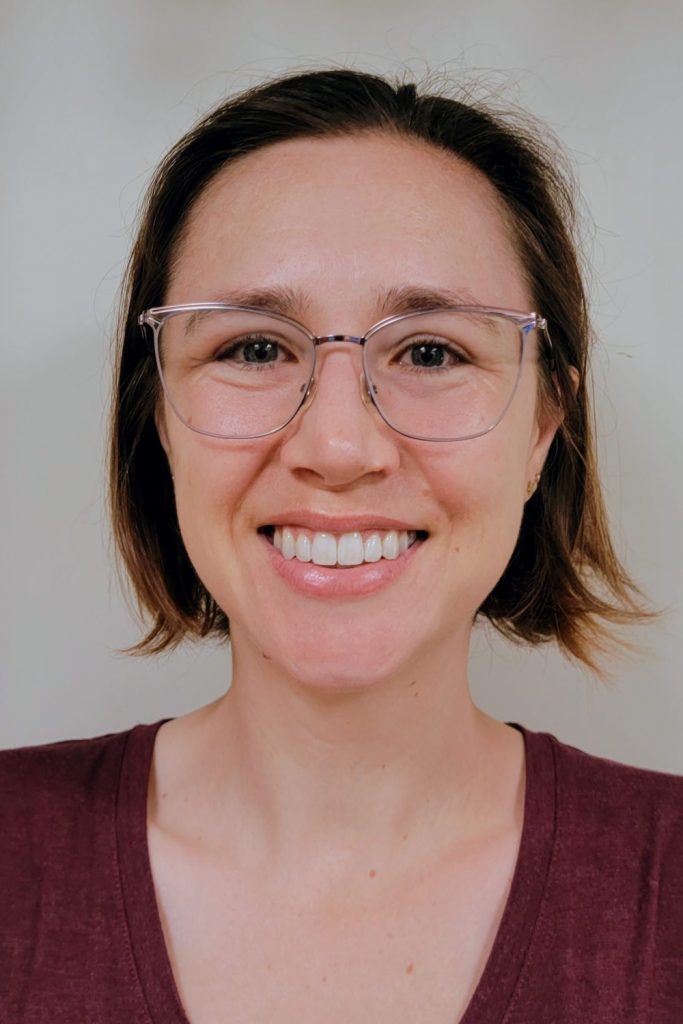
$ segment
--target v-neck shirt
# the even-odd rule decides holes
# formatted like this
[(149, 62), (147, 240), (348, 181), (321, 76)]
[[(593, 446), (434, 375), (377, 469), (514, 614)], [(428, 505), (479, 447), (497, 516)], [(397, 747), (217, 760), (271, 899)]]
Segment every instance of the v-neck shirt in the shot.
[[(652, 1024), (680, 1024), (683, 1019), (683, 777), (625, 765), (581, 751), (549, 734), (508, 722), (524, 736), (526, 765), (523, 825), (515, 869), (500, 923), (482, 974), (463, 1016), (446, 1024)], [(147, 841), (147, 795), (156, 734), (164, 720), (105, 736), (0, 752), (0, 884), (5, 908), (0, 911), (0, 1024), (74, 1024), (192, 1024), (181, 1004), (163, 934)]]

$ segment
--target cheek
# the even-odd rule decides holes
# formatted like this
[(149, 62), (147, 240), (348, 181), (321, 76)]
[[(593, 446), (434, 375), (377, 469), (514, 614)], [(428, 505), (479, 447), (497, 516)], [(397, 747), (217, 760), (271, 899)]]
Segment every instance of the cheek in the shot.
[(439, 452), (423, 463), (423, 476), (429, 493), (436, 498), (442, 514), (449, 553), (458, 569), (452, 576), (454, 590), (466, 586), (473, 606), (477, 608), (495, 585), (508, 564), (518, 537), (524, 505), (525, 448), (512, 436), (499, 435), (496, 439), (494, 430), (491, 434), (465, 443), (455, 452)]
[(193, 435), (179, 438), (173, 448), (174, 480), (178, 520), (182, 537), (190, 559), (203, 582), (211, 590), (210, 577), (220, 573), (219, 566), (225, 553), (228, 557), (236, 539), (235, 534), (244, 502), (253, 482), (261, 473), (266, 455), (263, 442), (229, 442)]
[(497, 437), (495, 429), (490, 434), (464, 442), (459, 442), (460, 447), (448, 451), (445, 446), (422, 461), (422, 470), (428, 492), (435, 497), (446, 515), (461, 520), (481, 521), (482, 516), (505, 517), (508, 513), (514, 520), (521, 510), (526, 458), (526, 449), (517, 436), (500, 432)]

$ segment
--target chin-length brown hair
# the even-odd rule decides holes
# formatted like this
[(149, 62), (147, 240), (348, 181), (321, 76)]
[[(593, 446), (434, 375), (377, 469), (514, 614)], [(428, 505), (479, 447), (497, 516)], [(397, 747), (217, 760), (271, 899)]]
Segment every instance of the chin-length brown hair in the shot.
[[(229, 621), (197, 576), (184, 547), (178, 527), (172, 482), (154, 421), (160, 389), (152, 348), (136, 322), (143, 309), (163, 304), (178, 243), (194, 204), (218, 172), (233, 160), (275, 143), (296, 138), (381, 133), (430, 144), (465, 161), (486, 177), (500, 197), (536, 309), (548, 320), (556, 364), (540, 363), (539, 400), (546, 407), (559, 404), (563, 419), (549, 452), (538, 489), (526, 503), (517, 544), (504, 574), (477, 612), (510, 639), (536, 645), (554, 639), (562, 650), (603, 678), (609, 678), (598, 662), (603, 655), (635, 647), (617, 629), (654, 618), (658, 613), (647, 609), (642, 593), (620, 563), (613, 548), (598, 477), (588, 367), (592, 336), (575, 238), (576, 221), (571, 180), (557, 151), (526, 118), (502, 116), (467, 97), (422, 93), (418, 87), (347, 68), (288, 74), (229, 99), (203, 118), (165, 157), (151, 182), (124, 283), (118, 336), (110, 447), (110, 497), (115, 541), (142, 614), (151, 617), (151, 628), (132, 651), (151, 655), (173, 647), (186, 637), (229, 636)], [(575, 394), (568, 368), (577, 367), (581, 379)]]

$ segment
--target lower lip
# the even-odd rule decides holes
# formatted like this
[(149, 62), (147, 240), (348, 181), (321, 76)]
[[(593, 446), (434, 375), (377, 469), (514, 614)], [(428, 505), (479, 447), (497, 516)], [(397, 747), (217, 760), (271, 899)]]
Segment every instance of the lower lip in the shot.
[(320, 597), (354, 597), (372, 594), (390, 583), (403, 573), (424, 541), (418, 539), (396, 559), (381, 559), (377, 562), (348, 567), (327, 567), (299, 561), (295, 558), (285, 559), (265, 535), (261, 535), (261, 541), (265, 546), (274, 569), (286, 583), (304, 595)]

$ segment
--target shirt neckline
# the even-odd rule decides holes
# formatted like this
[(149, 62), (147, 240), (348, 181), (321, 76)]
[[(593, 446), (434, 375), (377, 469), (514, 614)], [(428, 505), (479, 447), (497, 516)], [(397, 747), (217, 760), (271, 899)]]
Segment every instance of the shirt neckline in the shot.
[[(483, 972), (463, 1016), (455, 1024), (501, 1024), (512, 999), (529, 952), (545, 889), (555, 840), (556, 800), (555, 764), (550, 734), (532, 731), (517, 723), (507, 722), (523, 734), (525, 746), (526, 774), (523, 824), (516, 864), (503, 914)], [(154, 885), (147, 838), (147, 796), (155, 738), (159, 729), (169, 718), (154, 723), (139, 725), (130, 730), (122, 759), (116, 815), (117, 850), (122, 893), (130, 947), (148, 1014), (153, 1024), (190, 1024), (180, 1000), (165, 941)]]

